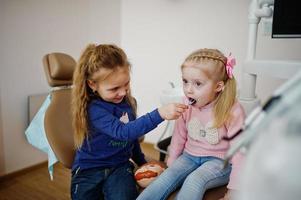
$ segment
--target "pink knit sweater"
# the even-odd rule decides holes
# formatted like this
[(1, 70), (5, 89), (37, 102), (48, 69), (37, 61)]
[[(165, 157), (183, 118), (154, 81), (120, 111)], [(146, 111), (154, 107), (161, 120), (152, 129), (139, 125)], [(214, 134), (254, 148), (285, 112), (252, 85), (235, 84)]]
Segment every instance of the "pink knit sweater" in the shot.
[[(170, 166), (182, 153), (184, 151), (194, 156), (214, 156), (223, 159), (231, 144), (232, 143), (221, 139), (225, 136), (230, 137), (233, 135), (242, 127), (245, 117), (244, 111), (241, 105), (236, 101), (231, 110), (231, 117), (224, 125), (219, 128), (212, 128), (213, 116), (213, 105), (212, 103), (201, 108), (190, 106), (184, 114), (176, 121), (171, 143), (169, 150), (169, 157), (167, 161), (167, 165)], [(238, 189), (236, 178), (239, 174), (243, 158), (242, 154), (238, 153), (232, 158), (232, 169), (228, 186), (229, 189)]]

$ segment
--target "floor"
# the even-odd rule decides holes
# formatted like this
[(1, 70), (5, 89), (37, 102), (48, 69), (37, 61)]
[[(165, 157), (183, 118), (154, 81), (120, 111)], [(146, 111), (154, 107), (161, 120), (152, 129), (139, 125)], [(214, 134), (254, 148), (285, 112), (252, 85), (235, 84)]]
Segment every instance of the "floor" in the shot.
[[(14, 176), (11, 178), (0, 181), (0, 200), (63, 200), (67, 200), (71, 198), (69, 193), (70, 187), (70, 171), (66, 168), (65, 168), (60, 164), (56, 164), (54, 170), (54, 179), (52, 182), (49, 178), (48, 170), (47, 169), (47, 165), (43, 165), (40, 167), (20, 175)], [(159, 159), (159, 153), (154, 149), (152, 144), (146, 143), (141, 143), (142, 149), (146, 156), (152, 159)]]

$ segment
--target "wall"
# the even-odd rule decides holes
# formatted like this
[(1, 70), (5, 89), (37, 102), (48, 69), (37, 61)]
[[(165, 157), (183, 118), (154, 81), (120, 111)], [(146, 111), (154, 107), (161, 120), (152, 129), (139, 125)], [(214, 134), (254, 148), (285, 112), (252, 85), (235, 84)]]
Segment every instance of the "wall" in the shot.
[[(2, 122), (1, 101), (1, 93), (2, 83), (0, 78), (0, 177), (3, 173), (4, 174), (5, 169), (4, 160), (4, 153), (3, 136)], [(3, 16), (4, 10), (2, 6), (0, 6), (0, 27), (2, 23), (3, 25)], [(1, 74), (3, 74), (3, 70), (4, 68), (1, 64), (0, 66), (0, 77), (1, 79)], [(0, 44), (3, 44), (3, 39), (4, 38), (0, 37)], [(0, 57), (2, 52), (0, 50)], [(1, 28), (0, 30), (2, 30)]]
[[(250, 1), (232, 0), (223, 1), (217, 0), (156, 0), (150, 1), (132, 0), (122, 1), (122, 22), (121, 43), (130, 58), (133, 65), (132, 85), (133, 93), (136, 97), (140, 105), (139, 113), (143, 114), (151, 110), (160, 105), (159, 98), (160, 93), (163, 88), (168, 88), (168, 82), (172, 81), (180, 86), (180, 72), (179, 67), (187, 55), (195, 49), (207, 47), (212, 48), (218, 48), (227, 53), (231, 52), (237, 59), (238, 64), (235, 69), (236, 78), (240, 81), (241, 67), (246, 56), (248, 28), (248, 7)], [(301, 43), (300, 39), (288, 40), (273, 40), (259, 32), (258, 58), (281, 59), (301, 59)], [(258, 83), (260, 86), (257, 90), (258, 96), (264, 101), (283, 80), (276, 80), (269, 77), (259, 77)], [(156, 142), (160, 134), (163, 131), (164, 125), (162, 125), (146, 137), (146, 141)]]
[[(2, 75), (4, 72), (4, 65), (3, 67), (1, 63), (0, 68), (0, 103), (0, 176), (4, 174), (5, 172), (5, 164), (4, 151), (3, 136), (2, 119), (2, 110), (1, 97), (2, 85), (1, 78), (2, 80)], [(3, 24), (4, 14), (3, 15), (4, 11), (3, 6), (0, 6), (0, 26)], [(3, 40), (4, 38), (0, 36), (0, 44), (3, 44), (4, 40)], [(2, 60), (2, 58), (1, 53), (2, 55), (1, 46), (0, 49), (0, 60)], [(1, 28), (0, 30), (2, 30)]]
[(1, 34), (0, 59), (1, 73), (0, 78), (1, 84), (0, 103), (2, 121), (0, 140), (2, 137), (3, 145), (0, 145), (0, 150), (4, 155), (4, 173), (9, 173), (38, 163), (46, 159), (45, 154), (37, 150), (27, 143), (24, 133), (27, 126), (28, 108), (28, 96), (33, 94), (46, 93), (49, 89), (45, 77), (42, 65), (42, 57), (47, 53), (57, 51), (64, 52), (71, 55), (77, 60), (83, 48), (90, 42), (112, 42), (118, 44), (120, 43), (120, 1), (100, 0), (90, 0), (86, 1), (78, 0), (55, 0), (51, 1), (29, 0), (0, 0), (1, 16)]
[(1, 104), (1, 86), (0, 88), (0, 176), (4, 174), (5, 172), (5, 165), (4, 152), (3, 137), (2, 125)]

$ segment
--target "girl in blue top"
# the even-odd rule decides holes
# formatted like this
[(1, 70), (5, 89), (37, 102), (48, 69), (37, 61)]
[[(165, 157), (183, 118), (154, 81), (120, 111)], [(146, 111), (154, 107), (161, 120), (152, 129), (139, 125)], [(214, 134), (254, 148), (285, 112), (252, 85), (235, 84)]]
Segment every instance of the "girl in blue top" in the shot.
[(114, 45), (96, 45), (92, 44), (87, 46), (82, 54), (75, 70), (73, 79), (74, 87), (72, 97), (73, 123), (75, 134), (74, 139), (77, 150), (72, 169), (71, 194), (72, 199), (83, 199), (130, 200), (136, 199), (138, 194), (133, 174), (133, 165), (130, 161), (130, 158), (139, 166), (145, 163), (144, 155), (141, 151), (138, 138), (153, 129), (165, 119), (170, 120), (178, 118), (185, 110), (188, 106), (181, 104), (169, 104), (161, 107), (136, 119), (136, 103), (130, 92), (130, 64), (125, 53), (118, 47)]

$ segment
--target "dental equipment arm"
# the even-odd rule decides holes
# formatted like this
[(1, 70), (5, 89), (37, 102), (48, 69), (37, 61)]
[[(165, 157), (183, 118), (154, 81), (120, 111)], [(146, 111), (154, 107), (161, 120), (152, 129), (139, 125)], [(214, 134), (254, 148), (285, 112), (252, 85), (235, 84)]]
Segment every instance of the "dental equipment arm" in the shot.
[(270, 109), (278, 104), (283, 97), (283, 94), (288, 91), (300, 82), (301, 78), (301, 69), (298, 74), (294, 77), (286, 82), (274, 92), (271, 98), (265, 103), (263, 107), (259, 106), (254, 109), (246, 119), (244, 125), (235, 135), (230, 138), (223, 138), (226, 140), (231, 140), (237, 136), (242, 132), (244, 132), (231, 147), (226, 154), (224, 160), (224, 166), (226, 166), (229, 161), (233, 156), (238, 151), (243, 148), (249, 148), (254, 139), (257, 135), (257, 133), (253, 131), (249, 131), (251, 130), (259, 124), (265, 117), (269, 112)]

